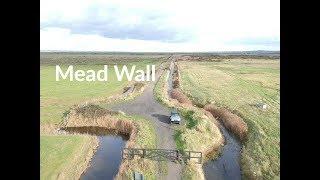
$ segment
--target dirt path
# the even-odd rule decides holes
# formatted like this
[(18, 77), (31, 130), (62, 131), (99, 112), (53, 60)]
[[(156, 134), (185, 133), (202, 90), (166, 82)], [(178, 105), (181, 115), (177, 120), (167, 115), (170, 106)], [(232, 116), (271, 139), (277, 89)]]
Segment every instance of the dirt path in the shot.
[[(148, 119), (153, 121), (156, 129), (157, 137), (157, 144), (158, 148), (177, 149), (173, 138), (174, 130), (171, 126), (169, 122), (169, 117), (170, 111), (166, 108), (159, 104), (154, 97), (153, 92), (155, 85), (163, 71), (159, 69), (156, 75), (156, 81), (149, 84), (144, 91), (143, 94), (136, 98), (135, 100), (121, 104), (118, 104), (110, 108), (113, 110), (120, 110), (128, 114), (133, 115), (133, 114), (140, 115)], [(164, 179), (172, 180), (176, 180), (181, 179), (181, 170), (182, 168), (180, 164), (172, 162), (168, 162), (168, 171), (166, 176)]]

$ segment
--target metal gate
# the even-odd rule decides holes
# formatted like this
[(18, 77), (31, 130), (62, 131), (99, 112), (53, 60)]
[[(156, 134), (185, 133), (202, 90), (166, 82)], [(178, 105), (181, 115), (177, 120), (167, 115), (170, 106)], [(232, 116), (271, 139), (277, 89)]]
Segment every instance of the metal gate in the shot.
[(144, 158), (153, 160), (158, 161), (171, 161), (175, 162), (177, 161), (186, 163), (192, 159), (195, 159), (197, 163), (201, 164), (202, 162), (202, 152), (192, 151), (184, 151), (168, 149), (150, 149), (130, 148), (124, 148), (122, 152), (122, 158), (125, 159), (132, 159), (136, 157)]

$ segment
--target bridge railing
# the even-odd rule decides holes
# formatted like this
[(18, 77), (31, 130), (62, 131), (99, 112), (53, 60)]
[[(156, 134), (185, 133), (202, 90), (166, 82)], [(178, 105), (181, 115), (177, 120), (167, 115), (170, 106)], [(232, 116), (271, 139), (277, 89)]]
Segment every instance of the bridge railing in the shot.
[(187, 163), (189, 161), (194, 159), (197, 163), (201, 164), (202, 162), (202, 152), (192, 151), (183, 151), (171, 149), (155, 149), (135, 148), (124, 148), (122, 152), (122, 158), (125, 159), (132, 159), (136, 157), (144, 158), (159, 161), (170, 161), (177, 162), (175, 161)]

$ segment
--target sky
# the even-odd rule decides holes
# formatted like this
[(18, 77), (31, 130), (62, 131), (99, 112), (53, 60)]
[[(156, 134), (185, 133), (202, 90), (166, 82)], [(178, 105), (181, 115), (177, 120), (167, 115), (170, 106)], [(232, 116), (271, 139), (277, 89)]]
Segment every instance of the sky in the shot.
[(280, 0), (166, 0), (51, 0), (40, 0), (40, 50), (81, 51), (115, 51), (138, 52), (195, 52), (228, 51), (273, 50), (280, 50)]

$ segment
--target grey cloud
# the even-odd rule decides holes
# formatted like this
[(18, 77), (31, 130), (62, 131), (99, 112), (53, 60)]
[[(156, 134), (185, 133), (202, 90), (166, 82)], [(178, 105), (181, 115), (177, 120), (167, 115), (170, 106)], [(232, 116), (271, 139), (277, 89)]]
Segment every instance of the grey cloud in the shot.
[[(136, 9), (129, 12), (123, 9), (116, 7), (108, 6), (110, 7), (101, 7), (93, 6), (88, 8), (84, 18), (81, 19), (81, 20), (69, 22), (68, 20), (60, 19), (41, 23), (41, 28), (54, 27), (65, 28), (70, 29), (72, 33), (83, 34), (98, 34), (105, 37), (109, 38), (126, 39), (149, 40), (154, 40), (166, 42), (185, 42), (192, 38), (193, 34), (191, 30), (185, 29), (181, 29), (167, 22), (167, 19), (169, 19), (169, 15), (164, 13), (159, 12), (150, 10), (146, 10), (140, 11)], [(134, 24), (124, 25), (121, 21), (131, 17), (132, 16), (136, 16), (140, 18), (139, 22)], [(102, 12), (105, 16), (103, 17), (99, 16)]]

